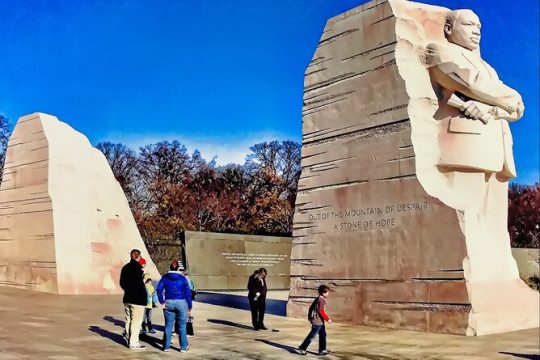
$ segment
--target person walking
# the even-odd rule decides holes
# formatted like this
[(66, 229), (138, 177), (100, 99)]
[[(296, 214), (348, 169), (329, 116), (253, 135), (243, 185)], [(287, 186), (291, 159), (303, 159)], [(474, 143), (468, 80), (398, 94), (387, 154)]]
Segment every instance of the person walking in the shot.
[(332, 321), (326, 313), (325, 310), (330, 289), (327, 285), (319, 285), (318, 292), (319, 296), (314, 300), (308, 311), (308, 319), (311, 323), (312, 327), (311, 330), (305, 339), (299, 347), (299, 353), (303, 355), (307, 354), (307, 349), (314, 338), (318, 335), (319, 337), (319, 355), (323, 355), (328, 354), (327, 345), (326, 343), (327, 337), (325, 326), (325, 322), (331, 323)]
[(144, 314), (142, 325), (142, 329), (141, 333), (144, 334), (148, 332), (153, 334), (157, 332), (153, 329), (151, 317), (152, 315), (152, 309), (159, 303), (152, 279), (147, 272), (144, 276), (144, 280), (147, 292), (147, 303)]
[(180, 340), (180, 352), (184, 353), (188, 351), (188, 342), (186, 329), (187, 319), (191, 315), (192, 309), (191, 291), (188, 282), (179, 270), (179, 265), (178, 261), (173, 261), (167, 274), (163, 275), (157, 286), (157, 291), (158, 301), (164, 306), (165, 328), (163, 339), (163, 351), (167, 352), (170, 350), (172, 334), (174, 323), (178, 323), (180, 332), (179, 336)]
[(125, 325), (124, 338), (130, 349), (135, 350), (145, 349), (144, 345), (140, 344), (139, 339), (139, 334), (144, 314), (144, 310), (147, 303), (147, 294), (143, 278), (143, 272), (141, 264), (138, 262), (141, 258), (141, 252), (137, 249), (133, 249), (130, 253), (130, 262), (123, 266), (120, 276), (120, 286), (124, 292), (123, 301), (125, 312)]

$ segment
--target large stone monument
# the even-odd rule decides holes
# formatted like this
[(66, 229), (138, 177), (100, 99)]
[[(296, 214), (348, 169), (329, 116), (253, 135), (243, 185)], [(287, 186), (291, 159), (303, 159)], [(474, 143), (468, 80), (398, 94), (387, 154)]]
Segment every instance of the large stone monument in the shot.
[(480, 335), (539, 326), (539, 296), (521, 281), (511, 252), (507, 224), (507, 198), (508, 180), (516, 175), (512, 155), (512, 142), (508, 121), (518, 120), (525, 110), (519, 94), (498, 80), (496, 72), (479, 56), (480, 21), (472, 11), (458, 11), (401, 0), (372, 1), (329, 20), (305, 76), (303, 125), (302, 169), (294, 221), (289, 315), (304, 317), (319, 284), (328, 283), (334, 290), (330, 310), (336, 320), (368, 325), (459, 334)]
[(86, 137), (55, 117), (40, 113), (20, 117), (9, 141), (0, 194), (0, 285), (10, 286), (60, 294), (86, 294), (121, 293), (118, 282), (121, 268), (129, 259), (130, 249), (139, 248), (147, 261), (147, 271), (155, 277), (159, 275), (144, 246), (124, 194), (102, 153), (91, 145)]

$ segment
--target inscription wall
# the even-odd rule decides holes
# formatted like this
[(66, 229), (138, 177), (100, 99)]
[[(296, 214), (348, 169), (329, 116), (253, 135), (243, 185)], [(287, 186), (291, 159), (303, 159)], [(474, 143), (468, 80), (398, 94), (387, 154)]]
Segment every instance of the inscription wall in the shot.
[(198, 289), (205, 290), (247, 290), (247, 282), (250, 275), (257, 269), (264, 267), (268, 270), (268, 279), (267, 283), (269, 289), (288, 289), (290, 282), (290, 258), (292, 242), (292, 238), (265, 236), (228, 234), (204, 232), (194, 232), (186, 231), (185, 236), (185, 243), (187, 268)]

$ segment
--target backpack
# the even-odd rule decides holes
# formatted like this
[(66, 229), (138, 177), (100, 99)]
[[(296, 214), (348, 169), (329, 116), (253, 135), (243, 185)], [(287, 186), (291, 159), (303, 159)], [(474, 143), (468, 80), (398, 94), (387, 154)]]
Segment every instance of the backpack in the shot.
[(316, 313), (318, 312), (319, 308), (319, 297), (316, 297), (310, 306), (308, 312), (308, 321), (311, 323)]

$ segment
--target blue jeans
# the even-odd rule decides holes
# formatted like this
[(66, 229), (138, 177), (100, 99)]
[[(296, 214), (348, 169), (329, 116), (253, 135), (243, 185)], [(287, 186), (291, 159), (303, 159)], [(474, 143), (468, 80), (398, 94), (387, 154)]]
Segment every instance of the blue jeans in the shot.
[(312, 325), (312, 328), (306, 338), (300, 346), (299, 348), (305, 351), (308, 347), (312, 340), (318, 335), (319, 335), (319, 352), (326, 350), (326, 333), (325, 326), (324, 324), (322, 325)]
[(165, 327), (163, 342), (163, 349), (169, 349), (171, 345), (171, 341), (172, 333), (175, 322), (178, 324), (180, 332), (180, 346), (182, 350), (188, 349), (188, 343), (186, 330), (186, 326), (188, 314), (188, 306), (186, 300), (166, 300), (166, 308), (164, 309)]

